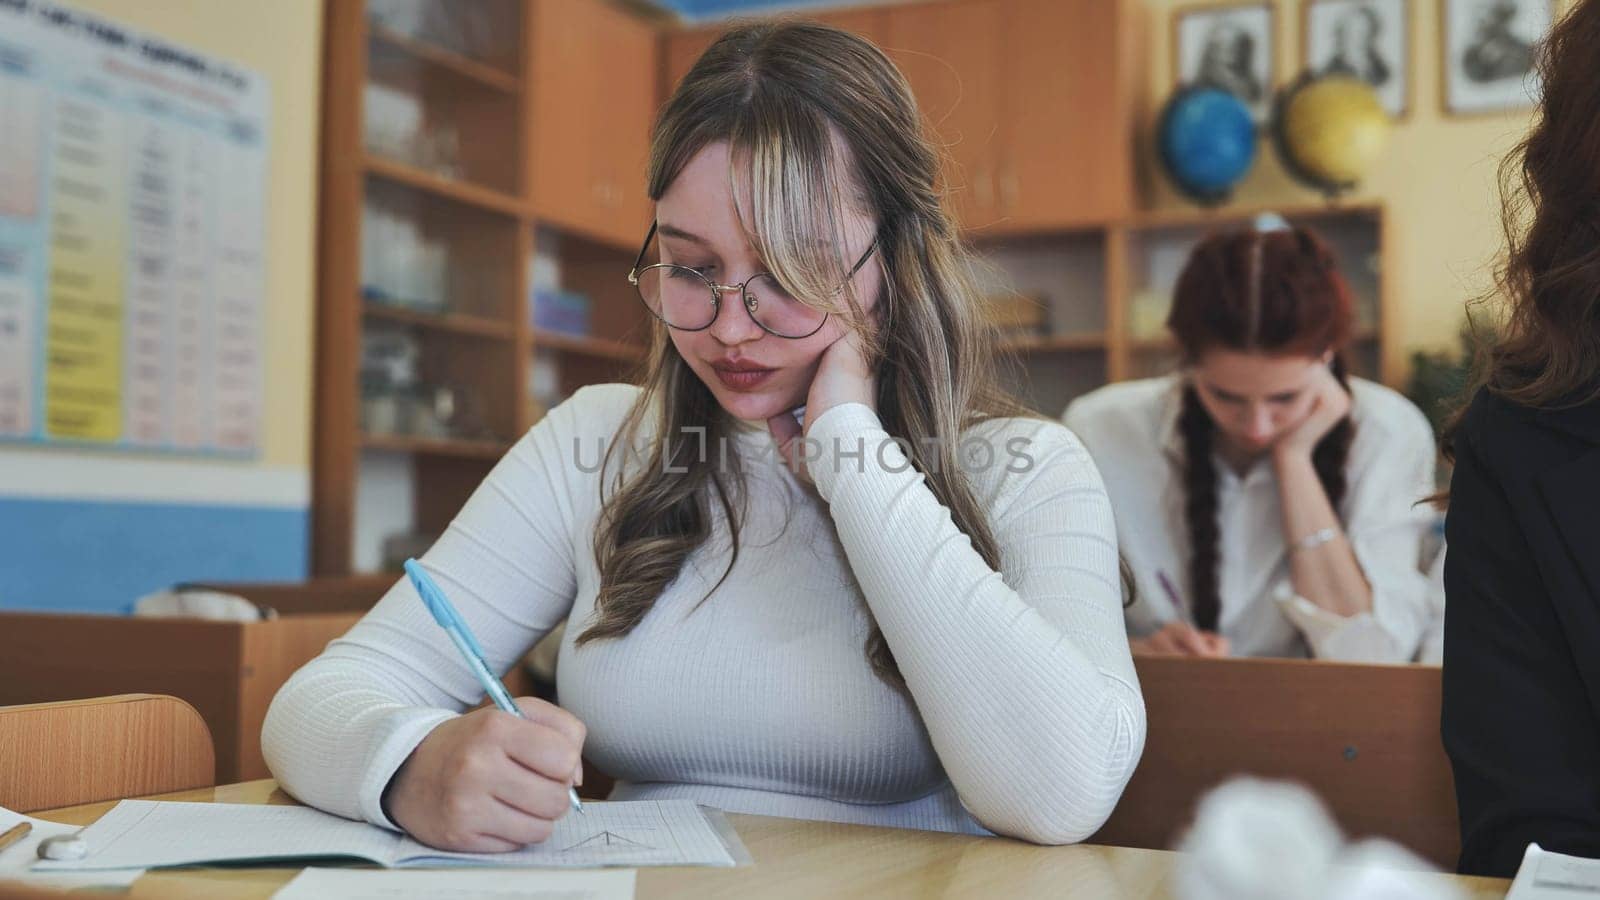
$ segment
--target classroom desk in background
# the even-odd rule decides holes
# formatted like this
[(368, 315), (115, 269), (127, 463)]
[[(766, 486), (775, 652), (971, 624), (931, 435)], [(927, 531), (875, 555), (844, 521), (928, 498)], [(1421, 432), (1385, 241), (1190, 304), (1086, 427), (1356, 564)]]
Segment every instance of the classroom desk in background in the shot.
[[(259, 738), (267, 708), (280, 686), (301, 666), (321, 652), (328, 642), (344, 634), (396, 580), (395, 574), (322, 579), (293, 584), (224, 584), (215, 586), (278, 612), (277, 618), (254, 622), (211, 621), (179, 618), (139, 618), (117, 615), (57, 614), (0, 611), (0, 705), (18, 705), (134, 693), (164, 694), (181, 698), (197, 708), (213, 736), (217, 783), (232, 783), (268, 776)], [(519, 665), (506, 675), (507, 686), (517, 695), (532, 693), (532, 684)]]
[[(1069, 890), (1074, 900), (1163, 900), (1172, 896), (1172, 878), (1178, 854), (1167, 851), (1094, 846), (1038, 847), (1012, 840), (732, 814), (729, 818), (757, 864), (736, 869), (640, 868), (635, 896), (643, 900), (662, 898), (827, 898), (970, 897), (1055, 897)], [(251, 900), (270, 897), (299, 871), (294, 867), (265, 869), (195, 869), (145, 874), (124, 897), (206, 900)], [(159, 799), (258, 804), (294, 804), (270, 779), (166, 795)], [(1440, 875), (1429, 876), (1454, 883), (1468, 900), (1502, 900), (1510, 886), (1506, 880)], [(100, 803), (35, 814), (41, 818), (72, 824), (90, 824), (115, 804)]]
[(229, 783), (268, 775), (258, 740), (266, 711), (277, 690), (292, 673), (360, 619), (360, 612), (312, 613), (250, 623), (99, 615), (70, 615), (0, 612), (0, 706), (79, 699), (135, 692), (177, 696), (195, 707), (207, 724), (213, 738), (217, 783)]

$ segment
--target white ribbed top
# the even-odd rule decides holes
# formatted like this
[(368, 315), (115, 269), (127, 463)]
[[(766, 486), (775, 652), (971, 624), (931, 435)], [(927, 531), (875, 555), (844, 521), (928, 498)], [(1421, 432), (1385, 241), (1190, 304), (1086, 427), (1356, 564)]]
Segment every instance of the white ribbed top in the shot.
[[(506, 670), (544, 633), (571, 613), (557, 674), (561, 703), (589, 726), (585, 756), (620, 781), (613, 799), (685, 797), (730, 811), (954, 831), (993, 831), (1047, 844), (1082, 840), (1104, 823), (1134, 769), (1144, 743), (1145, 717), (1122, 620), (1115, 530), (1105, 488), (1081, 443), (1060, 424), (1000, 419), (969, 430), (963, 456), (1002, 550), (1002, 572), (991, 571), (865, 405), (836, 406), (810, 426), (825, 458), (811, 467), (815, 491), (780, 466), (766, 431), (740, 428), (725, 447), (745, 462), (748, 499), (736, 565), (720, 589), (700, 603), (726, 567), (729, 548), (723, 519), (637, 628), (624, 638), (573, 647), (598, 591), (592, 541), (602, 501), (598, 449), (615, 435), (639, 389), (609, 384), (582, 390), (547, 416), (498, 463), (423, 562), (480, 638), (493, 669)], [(427, 731), (481, 699), (482, 691), (408, 583), (401, 579), (364, 619), (287, 682), (271, 705), (262, 736), (267, 763), (284, 788), (305, 802), (342, 815), (389, 826), (378, 805), (383, 786)], [(863, 652), (871, 609), (908, 684), (909, 697), (875, 677)]]

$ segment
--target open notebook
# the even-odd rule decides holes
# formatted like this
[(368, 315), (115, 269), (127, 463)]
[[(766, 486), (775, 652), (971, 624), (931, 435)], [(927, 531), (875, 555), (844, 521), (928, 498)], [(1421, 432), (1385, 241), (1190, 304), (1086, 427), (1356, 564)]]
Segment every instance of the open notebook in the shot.
[(61, 871), (344, 858), (366, 860), (388, 868), (475, 866), (525, 867), (688, 866), (732, 866), (750, 858), (720, 813), (684, 800), (586, 803), (582, 812), (571, 812), (558, 821), (550, 840), (509, 853), (485, 854), (455, 853), (431, 848), (400, 834), (305, 807), (125, 800), (80, 834), (90, 846), (87, 857), (77, 861), (40, 861), (33, 871)]

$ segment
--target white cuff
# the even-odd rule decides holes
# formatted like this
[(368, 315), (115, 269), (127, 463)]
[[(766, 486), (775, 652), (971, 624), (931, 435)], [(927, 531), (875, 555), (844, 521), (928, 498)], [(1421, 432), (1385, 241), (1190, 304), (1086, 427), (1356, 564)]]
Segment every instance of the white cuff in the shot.
[(385, 733), (378, 741), (365, 765), (357, 795), (360, 813), (370, 823), (397, 831), (403, 830), (384, 814), (381, 803), (383, 793), (398, 768), (407, 760), (411, 753), (435, 727), (459, 715), (448, 710), (424, 708), (402, 708), (391, 714), (383, 725)]
[(1370, 611), (1346, 617), (1322, 608), (1294, 592), (1291, 581), (1285, 579), (1273, 592), (1273, 598), (1286, 617), (1304, 636), (1315, 658), (1334, 661), (1366, 663), (1403, 663), (1409, 661), (1408, 655), (1399, 648), (1393, 637)]

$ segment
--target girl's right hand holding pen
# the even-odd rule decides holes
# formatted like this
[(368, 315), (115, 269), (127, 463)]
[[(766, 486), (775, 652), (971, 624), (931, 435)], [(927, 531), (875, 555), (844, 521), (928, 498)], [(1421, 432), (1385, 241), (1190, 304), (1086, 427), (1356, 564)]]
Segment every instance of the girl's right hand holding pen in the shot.
[(418, 841), (440, 849), (469, 852), (505, 852), (544, 841), (551, 835), (555, 822), (569, 811), (568, 788), (582, 783), (581, 752), (586, 733), (585, 725), (568, 711), (539, 699), (525, 697), (514, 700), (527, 719), (522, 719), (490, 706), (446, 721), (429, 733), (395, 774), (384, 793), (383, 807), (393, 821)]

